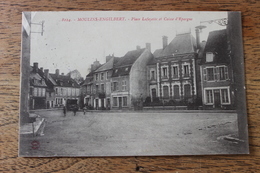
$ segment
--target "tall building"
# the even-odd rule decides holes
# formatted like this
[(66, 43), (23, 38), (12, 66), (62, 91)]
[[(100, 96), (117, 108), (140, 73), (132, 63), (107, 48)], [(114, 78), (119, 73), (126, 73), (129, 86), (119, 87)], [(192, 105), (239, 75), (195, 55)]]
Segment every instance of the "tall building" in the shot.
[(114, 65), (118, 62), (119, 58), (110, 55), (106, 57), (106, 63), (105, 63), (98, 68), (93, 72), (93, 83), (94, 103), (94, 108), (99, 109), (110, 109), (111, 107), (111, 103), (110, 99), (111, 95), (111, 79), (113, 71)]
[(201, 75), (201, 81), (202, 95), (203, 107), (206, 109), (234, 109), (234, 91), (232, 83), (233, 79), (233, 72), (231, 59), (229, 55), (228, 41), (227, 36), (227, 30), (225, 29), (223, 30), (219, 30), (210, 32), (206, 43), (202, 58), (200, 67)]
[(143, 98), (147, 97), (147, 72), (146, 68), (148, 63), (152, 60), (153, 56), (150, 50), (150, 43), (146, 43), (146, 48), (141, 49), (140, 46), (137, 46), (137, 49), (132, 51), (127, 52), (115, 65), (113, 69), (112, 77), (111, 82), (111, 108), (116, 109), (129, 108), (133, 106), (138, 99), (142, 97)]
[(175, 38), (168, 44), (168, 38), (165, 36), (163, 36), (163, 48), (155, 50), (154, 55), (155, 59), (149, 63), (147, 67), (148, 79), (148, 86), (149, 96), (151, 97), (151, 101), (155, 101), (156, 97), (158, 102), (159, 99), (164, 104), (171, 102), (177, 104), (181, 104), (186, 105), (191, 103), (195, 103), (199, 94), (198, 92), (197, 79), (199, 76), (199, 70), (196, 65), (198, 60), (197, 47), (196, 39), (192, 36), (190, 31), (187, 32), (177, 33)]
[(47, 85), (44, 78), (42, 70), (38, 68), (38, 63), (34, 63), (32, 67), (31, 66), (30, 79), (30, 83), (29, 102), (29, 109), (45, 109), (46, 107), (46, 93)]

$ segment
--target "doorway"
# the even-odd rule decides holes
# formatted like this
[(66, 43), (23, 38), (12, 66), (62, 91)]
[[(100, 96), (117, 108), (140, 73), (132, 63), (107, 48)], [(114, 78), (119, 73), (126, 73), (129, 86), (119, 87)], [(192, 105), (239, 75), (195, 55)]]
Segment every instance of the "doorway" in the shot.
[(217, 107), (217, 109), (221, 107), (220, 96), (220, 90), (214, 90), (214, 104), (216, 109)]

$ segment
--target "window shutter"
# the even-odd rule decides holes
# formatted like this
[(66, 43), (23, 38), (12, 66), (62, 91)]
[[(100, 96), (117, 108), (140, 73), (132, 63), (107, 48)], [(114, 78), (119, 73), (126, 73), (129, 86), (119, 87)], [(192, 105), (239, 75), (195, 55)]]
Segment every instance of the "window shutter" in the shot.
[(227, 66), (224, 67), (225, 74), (225, 78), (227, 81), (228, 77), (228, 70)]
[(216, 77), (215, 80), (220, 80), (220, 76), (219, 67), (214, 68), (216, 69), (216, 75), (215, 73)]
[(214, 69), (213, 67), (214, 75), (214, 80), (218, 80), (217, 71), (217, 67), (215, 67)]
[(203, 75), (204, 81), (207, 81), (207, 69), (205, 67), (203, 70)]

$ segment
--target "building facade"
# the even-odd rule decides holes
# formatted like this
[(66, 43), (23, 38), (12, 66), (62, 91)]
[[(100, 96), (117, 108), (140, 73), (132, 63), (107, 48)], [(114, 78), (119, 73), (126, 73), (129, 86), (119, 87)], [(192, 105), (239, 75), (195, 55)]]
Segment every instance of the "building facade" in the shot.
[(201, 77), (202, 95), (203, 107), (206, 109), (234, 109), (234, 101), (233, 76), (233, 72), (231, 60), (229, 54), (228, 48), (227, 31), (226, 29), (223, 30), (213, 31), (209, 33), (208, 39), (206, 43), (200, 68), (201, 70)]
[(59, 74), (59, 70), (57, 69), (55, 74), (50, 74), (50, 75), (52, 78), (56, 83), (56, 84), (54, 87), (54, 95), (55, 100), (54, 107), (61, 107), (65, 105), (66, 105), (67, 100), (77, 100), (77, 101), (79, 105), (80, 91), (80, 87), (77, 82), (68, 76), (63, 74), (61, 75)]
[(138, 100), (147, 97), (147, 71), (146, 69), (148, 62), (152, 60), (153, 56), (150, 50), (150, 43), (146, 43), (146, 48), (141, 49), (138, 45), (136, 50), (130, 51), (125, 54), (115, 65), (112, 75), (111, 82), (111, 107), (114, 109), (119, 109), (130, 108), (134, 106)]
[(95, 109), (111, 109), (111, 81), (114, 65), (118, 62), (119, 58), (110, 55), (106, 57), (106, 62), (93, 72), (93, 86), (94, 102), (93, 104)]
[(199, 75), (199, 70), (196, 65), (198, 60), (197, 49), (197, 44), (195, 38), (192, 36), (190, 32), (177, 34), (175, 38), (168, 44), (167, 37), (163, 36), (163, 48), (155, 51), (154, 54), (155, 59), (147, 65), (147, 74), (149, 96), (151, 97), (151, 101), (160, 100), (164, 105), (170, 102), (173, 104), (181, 104), (185, 105), (197, 102), (198, 93), (199, 89), (198, 91), (197, 79)]
[(42, 74), (41, 75), (42, 70), (38, 68), (38, 63), (34, 63), (33, 66), (32, 68), (31, 66), (30, 79), (30, 84), (29, 103), (29, 108), (30, 110), (37, 109), (45, 109), (46, 107), (46, 94), (47, 86), (44, 78)]

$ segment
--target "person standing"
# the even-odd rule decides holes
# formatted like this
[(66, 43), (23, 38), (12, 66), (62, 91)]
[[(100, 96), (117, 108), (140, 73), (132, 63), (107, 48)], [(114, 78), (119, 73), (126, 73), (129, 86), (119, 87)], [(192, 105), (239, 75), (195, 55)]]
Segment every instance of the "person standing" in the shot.
[(65, 106), (63, 106), (63, 111), (64, 117), (66, 117), (66, 113), (67, 111)]

